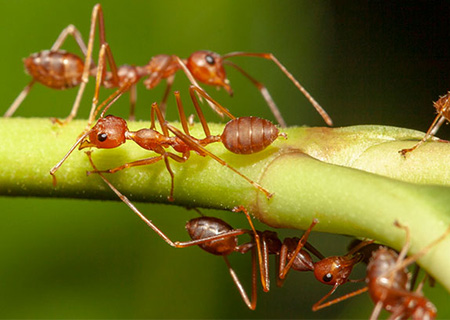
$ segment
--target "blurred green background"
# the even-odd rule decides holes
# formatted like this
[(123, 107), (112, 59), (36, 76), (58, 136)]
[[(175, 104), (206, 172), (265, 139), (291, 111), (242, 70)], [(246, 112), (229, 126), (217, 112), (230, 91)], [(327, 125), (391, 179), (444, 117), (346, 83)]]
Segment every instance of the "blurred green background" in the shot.
[[(222, 54), (233, 51), (272, 52), (289, 69), (329, 113), (337, 126), (364, 124), (377, 124), (401, 126), (426, 131), (434, 116), (432, 102), (449, 89), (450, 52), (448, 43), (450, 27), (448, 2), (411, 2), (407, 4), (330, 1), (202, 1), (165, 1), (103, 1), (107, 37), (118, 64), (145, 65), (153, 55), (164, 53), (186, 57), (195, 50), (210, 49)], [(259, 292), (257, 311), (249, 311), (241, 300), (221, 258), (209, 255), (197, 248), (177, 250), (168, 247), (121, 203), (48, 199), (0, 198), (1, 217), (0, 234), (0, 318), (368, 318), (373, 307), (366, 294), (316, 313), (310, 311), (312, 305), (331, 289), (314, 280), (312, 274), (291, 273), (283, 288), (273, 287), (270, 293)], [(61, 30), (69, 24), (75, 24), (87, 39), (93, 1), (0, 1), (0, 31), (2, 42), (0, 65), (0, 113), (4, 112), (30, 79), (23, 71), (22, 59), (31, 53), (50, 48)], [(323, 126), (323, 121), (306, 100), (272, 63), (258, 58), (234, 58), (236, 62), (268, 87), (289, 125)], [(273, 119), (258, 91), (236, 71), (230, 69), (229, 76), (236, 95), (231, 99), (223, 92), (208, 87), (210, 93), (237, 115), (254, 115)], [(75, 97), (76, 89), (60, 92), (36, 85), (19, 110), (17, 116), (66, 117)], [(196, 216), (195, 212), (176, 207), (148, 204), (137, 205), (174, 240), (188, 239), (183, 227), (186, 221)], [(342, 236), (314, 233), (310, 241), (326, 255), (343, 254), (350, 239)], [(150, 103), (161, 100), (163, 85), (150, 92), (138, 85), (138, 119), (148, 119)], [(440, 318), (450, 318), (449, 295), (439, 285), (434, 289), (426, 288), (426, 294), (438, 306)], [(250, 257), (235, 254), (231, 260), (242, 280), (249, 287)], [(247, 227), (242, 215), (204, 210), (205, 214), (220, 216), (235, 227)], [(83, 100), (79, 118), (87, 117), (93, 84), (92, 79)], [(188, 83), (182, 74), (177, 75), (174, 87), (186, 97)], [(114, 114), (128, 115), (128, 101), (126, 97), (116, 104)], [(66, 49), (79, 53), (73, 41), (67, 41)], [(281, 237), (299, 235), (298, 231), (282, 231)], [(438, 136), (450, 138), (448, 128), (443, 127)], [(168, 119), (176, 119), (175, 108), (169, 107)], [(354, 288), (349, 285), (338, 290), (336, 296)], [(209, 112), (210, 120), (219, 121), (216, 116)], [(25, 129), (17, 134), (33, 134)], [(258, 229), (267, 229), (265, 225), (257, 224)], [(170, 96), (169, 105), (174, 105), (174, 99)], [(363, 277), (363, 268), (359, 268), (359, 276)]]

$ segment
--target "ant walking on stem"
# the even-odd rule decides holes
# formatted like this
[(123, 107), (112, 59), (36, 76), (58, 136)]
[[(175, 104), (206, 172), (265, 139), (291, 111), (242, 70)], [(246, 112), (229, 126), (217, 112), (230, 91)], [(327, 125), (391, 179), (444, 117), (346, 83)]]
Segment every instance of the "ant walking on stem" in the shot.
[(390, 319), (405, 319), (410, 317), (415, 320), (424, 319), (435, 319), (437, 311), (435, 307), (421, 292), (423, 282), (419, 285), (415, 291), (411, 291), (410, 278), (407, 267), (429, 252), (435, 246), (446, 238), (450, 233), (450, 227), (440, 236), (421, 249), (420, 251), (410, 257), (406, 257), (408, 251), (410, 246), (410, 235), (409, 228), (400, 224), (396, 221), (394, 226), (404, 229), (406, 234), (405, 244), (399, 254), (389, 248), (381, 247), (373, 253), (371, 258), (367, 266), (366, 282), (367, 286), (354, 292), (345, 295), (341, 297), (323, 304), (320, 308), (324, 308), (349, 298), (368, 291), (371, 298), (376, 305), (370, 317), (371, 320), (377, 319), (382, 309), (384, 309), (391, 313)]
[[(188, 125), (179, 94), (175, 92), (180, 118), (184, 133), (166, 122), (156, 103), (152, 104), (152, 109), (156, 112), (162, 133), (150, 128), (136, 131), (130, 131), (125, 120), (111, 115), (103, 117), (104, 112), (109, 108), (110, 104), (106, 106), (100, 118), (94, 127), (81, 136), (62, 159), (51, 169), (50, 173), (53, 177), (54, 185), (56, 182), (55, 173), (77, 146), (81, 149), (89, 147), (93, 147), (105, 149), (116, 148), (128, 140), (132, 140), (144, 149), (156, 152), (158, 156), (132, 162), (101, 172), (113, 173), (131, 167), (151, 164), (164, 160), (167, 169), (171, 177), (171, 186), (169, 200), (173, 201), (174, 181), (174, 175), (169, 163), (169, 159), (182, 163), (189, 159), (191, 150), (202, 156), (208, 156), (239, 175), (270, 198), (272, 194), (253, 180), (249, 178), (223, 160), (204, 148), (208, 144), (221, 141), (227, 149), (238, 154), (248, 154), (261, 151), (269, 145), (279, 136), (285, 136), (273, 124), (266, 120), (254, 117), (233, 118), (226, 126), (221, 135), (211, 135), (208, 125), (203, 115), (195, 94), (196, 91), (213, 104), (218, 103), (195, 86), (191, 86), (190, 91), (206, 137), (202, 139), (197, 139), (190, 135)], [(180, 155), (165, 150), (170, 147), (182, 154)], [(169, 131), (173, 133), (175, 137), (169, 136)]]
[[(62, 123), (68, 123), (76, 116), (84, 90), (90, 76), (97, 74), (97, 82), (88, 124), (89, 127), (95, 118), (95, 111), (98, 98), (99, 87), (118, 88), (115, 94), (130, 91), (130, 120), (134, 120), (134, 110), (136, 102), (136, 84), (144, 77), (148, 77), (144, 81), (144, 86), (149, 90), (158, 85), (164, 79), (168, 80), (161, 104), (161, 110), (165, 115), (166, 101), (177, 71), (183, 70), (191, 84), (202, 90), (195, 80), (205, 84), (224, 88), (231, 96), (233, 93), (223, 65), (232, 66), (250, 80), (259, 90), (281, 127), (286, 127), (286, 123), (274, 101), (265, 86), (256, 80), (240, 67), (227, 59), (235, 56), (259, 57), (272, 61), (293, 83), (305, 96), (316, 109), (328, 125), (332, 126), (332, 121), (326, 112), (274, 55), (270, 53), (258, 53), (236, 52), (229, 53), (222, 56), (211, 51), (196, 51), (187, 59), (182, 59), (175, 55), (159, 55), (152, 57), (147, 65), (141, 66), (124, 65), (117, 67), (110, 48), (106, 40), (103, 13), (101, 5), (96, 3), (92, 12), (89, 38), (87, 48), (78, 30), (72, 24), (63, 30), (51, 49), (42, 51), (31, 55), (24, 60), (26, 70), (33, 78), (30, 82), (22, 91), (4, 115), (6, 117), (12, 116), (28, 94), (32, 87), (37, 82), (54, 89), (65, 89), (80, 86), (70, 114)], [(84, 56), (84, 60), (78, 56), (60, 49), (69, 35), (73, 36)], [(95, 33), (95, 29), (97, 22), (99, 27), (100, 49), (98, 68), (92, 62), (92, 56)], [(229, 114), (228, 110), (217, 104), (209, 104), (220, 115)], [(106, 61), (110, 67), (110, 71), (105, 70)], [(101, 74), (102, 80), (98, 80)]]

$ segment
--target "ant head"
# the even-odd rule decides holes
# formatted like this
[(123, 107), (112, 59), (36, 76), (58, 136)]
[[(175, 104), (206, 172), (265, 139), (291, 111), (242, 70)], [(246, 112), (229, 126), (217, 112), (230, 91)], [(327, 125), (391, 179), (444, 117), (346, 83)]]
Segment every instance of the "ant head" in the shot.
[(104, 149), (108, 149), (118, 147), (126, 141), (126, 133), (128, 130), (127, 124), (125, 120), (119, 117), (109, 115), (103, 118), (100, 118), (88, 134), (88, 138), (81, 142), (79, 148), (80, 150), (84, 148), (90, 147), (94, 147)]
[(188, 68), (196, 80), (206, 84), (215, 86), (222, 87), (232, 96), (232, 90), (226, 77), (226, 73), (223, 65), (223, 61), (222, 57), (218, 54), (214, 52), (210, 51), (197, 51), (192, 54), (187, 60), (186, 64)]
[(361, 255), (357, 254), (357, 255), (351, 257), (345, 256), (334, 256), (323, 259), (315, 263), (314, 274), (317, 280), (325, 284), (332, 285), (340, 285), (348, 281), (348, 278), (353, 268), (353, 266), (361, 260)]

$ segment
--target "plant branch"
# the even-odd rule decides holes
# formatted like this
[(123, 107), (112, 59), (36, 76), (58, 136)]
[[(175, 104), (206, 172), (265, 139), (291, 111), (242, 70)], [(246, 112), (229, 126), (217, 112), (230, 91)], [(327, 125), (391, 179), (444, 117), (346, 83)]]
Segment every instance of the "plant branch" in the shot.
[[(416, 252), (444, 232), (450, 224), (450, 144), (436, 141), (425, 144), (404, 158), (398, 154), (398, 150), (411, 147), (424, 134), (413, 130), (379, 126), (357, 126), (345, 128), (287, 128), (288, 140), (278, 139), (272, 146), (257, 154), (244, 156), (231, 154), (219, 144), (208, 146), (209, 150), (274, 194), (271, 200), (235, 173), (210, 158), (204, 158), (194, 154), (185, 164), (171, 162), (175, 175), (175, 204), (187, 207), (203, 207), (229, 209), (237, 205), (244, 205), (263, 222), (274, 227), (306, 229), (315, 216), (321, 221), (314, 230), (372, 238), (398, 249), (403, 245), (405, 237), (404, 231), (393, 226), (395, 219), (410, 228), (412, 239), (411, 253)], [(11, 196), (62, 197), (95, 199), (117, 199), (111, 190), (95, 175), (87, 177), (85, 172), (91, 168), (85, 153), (75, 150), (57, 173), (58, 183), (54, 188), (48, 171), (63, 157), (85, 125), (86, 121), (75, 121), (64, 127), (53, 126), (48, 119), (15, 119), (0, 119), (0, 133), (3, 138), (0, 147), (0, 195)], [(113, 184), (133, 201), (166, 202), (170, 187), (170, 177), (162, 162), (153, 165), (129, 169), (108, 176)], [(154, 156), (130, 142), (114, 150), (94, 150), (93, 158), (99, 169), (108, 169), (127, 162)], [(420, 260), (420, 264), (450, 291), (450, 279), (446, 270), (450, 260), (450, 236)], [(149, 126), (149, 123), (129, 123), (131, 130)], [(194, 136), (201, 136), (201, 126), (196, 125), (191, 130)], [(220, 133), (224, 125), (211, 125), (212, 132)]]

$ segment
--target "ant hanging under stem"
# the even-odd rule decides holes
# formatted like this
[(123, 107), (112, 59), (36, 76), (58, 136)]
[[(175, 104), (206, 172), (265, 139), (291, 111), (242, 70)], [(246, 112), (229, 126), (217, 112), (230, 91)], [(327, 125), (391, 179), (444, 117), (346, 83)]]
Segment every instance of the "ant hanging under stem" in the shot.
[[(320, 309), (324, 301), (335, 292), (338, 287), (348, 282), (360, 282), (364, 279), (353, 280), (348, 278), (353, 268), (364, 257), (357, 251), (374, 242), (371, 240), (362, 242), (343, 256), (337, 256), (325, 257), (307, 242), (310, 233), (312, 229), (319, 221), (315, 218), (309, 227), (300, 239), (296, 238), (285, 238), (282, 245), (278, 248), (272, 249), (272, 251), (267, 250), (265, 244), (269, 238), (271, 243), (278, 243), (274, 240), (276, 233), (268, 233), (260, 236), (261, 245), (263, 249), (262, 253), (263, 259), (270, 253), (279, 255), (278, 274), (277, 283), (281, 287), (290, 269), (298, 271), (313, 271), (316, 279), (324, 284), (333, 286), (333, 288), (312, 307), (314, 311)], [(303, 249), (305, 248), (321, 260), (314, 262), (308, 252)]]
[[(349, 279), (350, 274), (355, 264), (361, 261), (363, 256), (358, 252), (364, 247), (372, 243), (372, 240), (362, 242), (351, 250), (345, 256), (337, 256), (325, 257), (315, 248), (307, 242), (309, 235), (313, 228), (319, 221), (315, 218), (301, 238), (285, 238), (282, 243), (274, 231), (257, 231), (259, 238), (256, 244), (262, 248), (257, 250), (261, 252), (260, 268), (261, 280), (263, 290), (267, 292), (270, 288), (269, 267), (269, 255), (274, 253), (277, 257), (277, 285), (282, 287), (288, 272), (292, 269), (298, 271), (313, 271), (316, 279), (324, 284), (333, 285), (333, 288), (313, 306), (313, 310), (321, 309), (321, 305), (339, 286), (348, 282), (360, 282), (364, 279), (355, 280)], [(314, 262), (308, 251), (321, 260)], [(243, 207), (239, 210), (246, 212)]]
[[(103, 12), (100, 4), (96, 4), (92, 12), (89, 38), (87, 48), (78, 30), (72, 24), (64, 29), (50, 50), (46, 50), (33, 54), (24, 60), (26, 70), (33, 78), (29, 84), (25, 87), (7, 111), (4, 116), (10, 118), (23, 101), (35, 83), (39, 82), (48, 87), (55, 89), (65, 89), (80, 86), (70, 114), (62, 123), (67, 123), (73, 119), (77, 113), (84, 90), (90, 76), (95, 76), (96, 68), (92, 61), (92, 55), (97, 21), (99, 26), (100, 50), (97, 71), (97, 82), (88, 124), (89, 127), (95, 119), (96, 104), (98, 100), (99, 86), (103, 86), (107, 88), (118, 88), (115, 94), (130, 91), (130, 120), (134, 120), (134, 110), (136, 102), (136, 84), (144, 77), (148, 77), (144, 81), (144, 86), (150, 90), (159, 84), (165, 78), (167, 83), (161, 104), (161, 112), (165, 115), (166, 101), (177, 71), (182, 70), (192, 84), (202, 91), (196, 80), (205, 84), (224, 88), (231, 96), (233, 92), (225, 73), (224, 65), (232, 66), (250, 80), (258, 89), (281, 126), (286, 128), (286, 123), (266, 87), (252, 77), (240, 67), (234, 63), (226, 59), (237, 56), (260, 57), (272, 61), (293, 83), (300, 90), (316, 109), (328, 125), (332, 126), (332, 121), (326, 112), (272, 53), (257, 53), (235, 52), (229, 53), (222, 56), (211, 51), (196, 51), (187, 59), (182, 59), (175, 55), (156, 55), (144, 66), (116, 65), (109, 45), (106, 41)], [(78, 56), (60, 49), (69, 35), (73, 36), (84, 55), (84, 60)], [(209, 104), (220, 115), (229, 114), (228, 110), (217, 104)], [(110, 67), (110, 71), (104, 70), (107, 61)]]
[[(94, 170), (110, 188), (129, 208), (167, 243), (171, 246), (177, 248), (184, 248), (197, 245), (204, 250), (215, 255), (219, 255), (223, 257), (232, 278), (243, 300), (249, 309), (255, 310), (257, 301), (257, 283), (256, 250), (258, 250), (259, 261), (261, 261), (261, 253), (259, 241), (259, 237), (254, 227), (250, 216), (246, 210), (242, 210), (243, 207), (238, 207), (233, 209), (234, 212), (244, 211), (247, 219), (252, 229), (234, 229), (222, 220), (212, 217), (202, 217), (192, 219), (186, 223), (186, 228), (192, 240), (185, 242), (173, 241), (167, 236), (138, 210), (119, 190), (112, 185), (96, 167), (91, 156), (92, 151), (85, 152)], [(252, 252), (252, 288), (251, 299), (249, 299), (238, 277), (229, 262), (227, 256), (233, 252), (247, 253), (250, 249)], [(237, 237), (243, 234), (248, 234), (252, 236), (253, 241), (240, 245), (237, 242)]]
[(429, 250), (445, 239), (450, 233), (450, 227), (440, 236), (421, 249), (420, 251), (409, 257), (406, 256), (410, 246), (410, 237), (409, 228), (400, 224), (396, 221), (394, 226), (404, 229), (406, 234), (406, 238), (404, 246), (399, 254), (389, 248), (381, 247), (373, 253), (367, 268), (366, 280), (367, 286), (363, 288), (323, 304), (320, 308), (324, 308), (367, 291), (376, 305), (370, 318), (372, 320), (377, 319), (382, 309), (384, 309), (391, 313), (390, 319), (405, 319), (410, 317), (413, 319), (435, 319), (437, 311), (434, 305), (423, 295), (421, 291), (423, 282), (415, 291), (411, 291), (410, 278), (407, 267), (429, 252)]
[[(406, 157), (406, 154), (413, 151), (430, 138), (434, 136), (444, 122), (450, 120), (450, 91), (448, 93), (441, 97), (438, 101), (434, 102), (434, 106), (437, 112), (437, 115), (422, 140), (421, 140), (415, 145), (411, 148), (405, 149), (400, 150), (399, 153), (404, 157)], [(449, 141), (441, 140), (441, 142), (447, 142)]]
[[(228, 224), (222, 220), (217, 218), (203, 216), (199, 218), (192, 219), (186, 223), (186, 228), (190, 236), (193, 241), (201, 241), (204, 243), (198, 243), (200, 248), (212, 254), (222, 256), (224, 259), (231, 276), (237, 287), (242, 298), (250, 310), (256, 309), (257, 295), (257, 282), (256, 251), (258, 255), (259, 262), (261, 263), (261, 249), (259, 241), (259, 236), (253, 225), (251, 218), (246, 209), (242, 206), (233, 209), (233, 212), (244, 212), (251, 227), (251, 230), (243, 229), (234, 229)], [(250, 249), (252, 252), (252, 288), (251, 299), (249, 299), (239, 279), (229, 263), (227, 256), (234, 252), (247, 253)], [(253, 241), (238, 245), (236, 235), (231, 235), (232, 231), (245, 233), (252, 236)], [(204, 241), (218, 235), (227, 235), (220, 239), (206, 242)]]
[[(254, 117), (235, 118), (226, 125), (222, 135), (211, 135), (209, 128), (194, 93), (197, 92), (212, 103), (217, 103), (205, 93), (199, 91), (195, 86), (191, 86), (190, 90), (196, 110), (202, 124), (206, 137), (202, 139), (197, 139), (190, 135), (183, 107), (178, 92), (175, 93), (181, 122), (184, 133), (166, 122), (156, 103), (152, 104), (152, 109), (156, 111), (162, 132), (160, 133), (154, 129), (143, 129), (136, 131), (130, 131), (125, 120), (111, 115), (103, 117), (104, 113), (110, 105), (106, 106), (100, 118), (94, 127), (81, 136), (62, 159), (50, 171), (56, 184), (55, 173), (75, 148), (79, 145), (79, 149), (90, 147), (109, 149), (117, 147), (129, 140), (133, 141), (146, 150), (153, 151), (160, 155), (132, 162), (101, 172), (113, 173), (131, 167), (151, 164), (163, 160), (171, 177), (171, 186), (169, 200), (173, 201), (174, 181), (174, 175), (169, 163), (169, 158), (181, 163), (187, 161), (190, 156), (190, 152), (194, 151), (201, 156), (208, 156), (232, 170), (270, 198), (273, 194), (203, 147), (213, 142), (222, 142), (227, 149), (238, 154), (248, 154), (261, 151), (269, 145), (279, 136), (285, 136), (272, 124), (266, 120)], [(181, 153), (181, 155), (166, 151), (167, 147), (171, 147), (177, 152)], [(175, 134), (175, 138), (169, 136), (169, 131)]]

